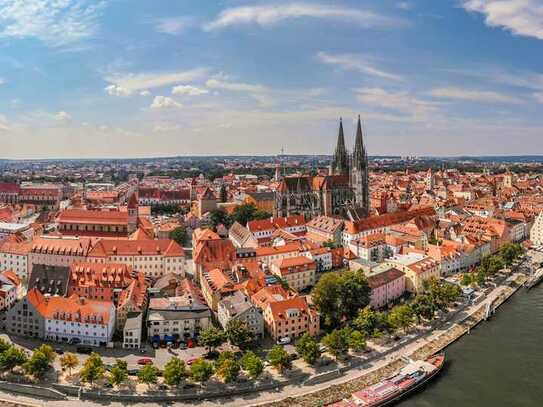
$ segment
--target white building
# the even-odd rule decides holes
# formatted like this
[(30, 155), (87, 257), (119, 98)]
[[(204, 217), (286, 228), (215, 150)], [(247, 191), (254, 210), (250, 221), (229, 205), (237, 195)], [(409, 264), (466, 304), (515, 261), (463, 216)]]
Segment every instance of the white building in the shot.
[(543, 245), (543, 212), (541, 212), (536, 219), (530, 231), (530, 238), (531, 242), (535, 245)]
[(37, 308), (40, 310), (45, 321), (45, 338), (52, 341), (79, 344), (91, 346), (105, 346), (112, 341), (115, 325), (115, 307), (113, 302), (89, 300), (75, 295), (68, 297), (43, 297), (44, 305)]
[(20, 279), (27, 282), (29, 273), (29, 255), (31, 248), (31, 243), (25, 242), (20, 243), (11, 241), (8, 239), (0, 245), (0, 272), (11, 270), (15, 272)]

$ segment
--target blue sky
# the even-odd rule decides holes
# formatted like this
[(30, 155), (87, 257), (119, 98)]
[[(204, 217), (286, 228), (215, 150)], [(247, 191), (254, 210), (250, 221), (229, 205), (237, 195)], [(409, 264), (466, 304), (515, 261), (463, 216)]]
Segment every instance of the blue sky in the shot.
[(350, 144), (354, 130), (353, 121), (359, 113), (363, 118), (369, 154), (431, 155), (542, 154), (543, 146), (543, 0), (355, 0), (257, 1), (227, 0), (0, 0), (0, 158), (128, 157), (203, 154), (275, 154), (284, 146), (286, 153), (332, 153), (339, 117), (343, 117)]

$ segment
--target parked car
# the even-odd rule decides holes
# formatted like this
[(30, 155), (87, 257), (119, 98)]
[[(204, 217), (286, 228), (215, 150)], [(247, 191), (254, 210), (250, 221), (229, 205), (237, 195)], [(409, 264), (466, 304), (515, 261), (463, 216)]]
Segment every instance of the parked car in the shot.
[(197, 360), (201, 358), (197, 357), (193, 357), (191, 358), (190, 358), (186, 360), (186, 364), (190, 366), (191, 365)]
[(194, 348), (196, 345), (195, 341), (193, 339), (189, 339), (187, 342), (187, 347), (190, 348)]
[(80, 346), (76, 348), (76, 350), (77, 352), (83, 354), (89, 354), (93, 351), (91, 347), (84, 346)]
[(180, 342), (179, 345), (179, 349), (183, 350), (186, 349), (187, 349), (187, 344), (183, 342)]
[(148, 358), (142, 358), (137, 361), (138, 366), (139, 365), (148, 365), (153, 364), (153, 363), (152, 359)]
[(280, 345), (286, 345), (290, 343), (291, 341), (290, 337), (286, 336), (287, 337), (280, 338), (278, 339), (277, 344)]
[(56, 354), (61, 355), (65, 354), (64, 353), (64, 350), (60, 348), (55, 348), (54, 350)]

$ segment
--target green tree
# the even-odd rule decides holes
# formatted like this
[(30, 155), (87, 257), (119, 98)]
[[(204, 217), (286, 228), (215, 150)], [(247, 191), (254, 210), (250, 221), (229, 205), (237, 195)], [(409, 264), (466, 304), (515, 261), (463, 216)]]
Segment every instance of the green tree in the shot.
[(230, 358), (226, 358), (221, 361), (216, 370), (218, 376), (222, 378), (225, 383), (229, 383), (234, 382), (237, 378), (239, 374), (240, 370), (240, 364), (235, 358), (231, 357)]
[(32, 375), (36, 377), (41, 377), (50, 367), (50, 355), (48, 355), (38, 348), (34, 350), (32, 356), (26, 362), (23, 367), (27, 373)]
[(337, 359), (346, 355), (348, 351), (349, 347), (349, 343), (350, 331), (347, 327), (343, 329), (336, 329), (329, 333), (322, 339), (322, 343), (327, 347), (329, 353), (333, 355)]
[(73, 368), (77, 367), (79, 363), (79, 359), (76, 354), (70, 352), (66, 352), (60, 359), (60, 364), (63, 369), (68, 369), (69, 373), (70, 376)]
[(157, 383), (159, 371), (157, 367), (151, 364), (147, 364), (140, 369), (137, 374), (138, 381), (145, 384), (149, 384), (148, 385)]
[(56, 357), (56, 354), (51, 346), (46, 344), (43, 344), (37, 349), (41, 352), (46, 356), (49, 364), (51, 364), (55, 361)]
[(248, 373), (251, 378), (255, 379), (262, 373), (264, 366), (263, 362), (254, 352), (248, 351), (244, 353), (241, 359), (241, 364), (244, 370)]
[(464, 273), (462, 276), (461, 281), (461, 285), (466, 286), (470, 286), (473, 282), (473, 277), (471, 273)]
[(388, 314), (389, 320), (391, 326), (397, 329), (402, 329), (405, 333), (409, 327), (413, 324), (414, 320), (414, 315), (413, 311), (409, 305), (400, 305), (393, 308)]
[(225, 332), (226, 336), (232, 345), (239, 346), (237, 347), (243, 348), (252, 342), (254, 338), (253, 332), (245, 321), (242, 321), (238, 319), (230, 319), (226, 325)]
[(312, 301), (318, 310), (323, 319), (324, 325), (333, 327), (338, 325), (341, 317), (339, 292), (340, 294), (340, 281), (338, 273), (331, 273), (333, 272), (323, 274), (317, 283), (316, 283), (311, 292)]
[(507, 243), (501, 250), (501, 256), (507, 267), (509, 267), (513, 264), (514, 260), (518, 258), (523, 252), (522, 246), (517, 243)]
[(192, 363), (191, 368), (191, 376), (195, 381), (203, 383), (209, 379), (213, 373), (213, 365), (210, 363), (203, 359), (198, 359)]
[(233, 222), (231, 217), (223, 210), (221, 209), (215, 209), (210, 212), (210, 223), (213, 229), (216, 230), (218, 226), (222, 224), (223, 225), (227, 228), (231, 228), (230, 227)]
[(236, 207), (233, 212), (232, 216), (233, 220), (239, 223), (244, 226), (246, 226), (248, 222), (253, 220), (257, 211), (257, 207), (252, 204), (243, 204)]
[(421, 317), (427, 320), (433, 319), (434, 315), (437, 310), (437, 307), (430, 296), (431, 295), (425, 294), (418, 294), (415, 298), (411, 306), (414, 316), (420, 321)]
[(92, 352), (89, 356), (83, 365), (82, 369), (80, 371), (80, 377), (82, 381), (92, 384), (103, 377), (105, 370), (104, 364), (99, 354)]
[(4, 351), (0, 354), (0, 367), (3, 369), (7, 369), (12, 370), (14, 367), (23, 365), (28, 359), (25, 352), (21, 349), (15, 346), (10, 346)]
[(176, 357), (173, 357), (166, 363), (163, 374), (165, 383), (171, 386), (179, 386), (183, 382), (187, 375), (186, 367), (184, 361)]
[(375, 311), (368, 306), (361, 309), (356, 317), (353, 321), (353, 325), (367, 337), (373, 337), (380, 332), (387, 331), (390, 329), (386, 315), (384, 313)]
[(361, 332), (357, 330), (353, 330), (350, 334), (348, 340), (348, 344), (350, 349), (356, 352), (360, 352), (365, 350), (366, 348), (366, 339), (364, 333)]
[(341, 320), (345, 319), (349, 320), (355, 317), (360, 309), (365, 307), (369, 304), (370, 294), (370, 289), (362, 270), (358, 271), (346, 271), (339, 273), (327, 273), (322, 276), (314, 287), (311, 294), (314, 303), (324, 320), (324, 325), (332, 327), (338, 326)]
[(212, 352), (226, 341), (226, 337), (225, 332), (215, 327), (211, 326), (200, 332), (199, 343), (207, 348), (208, 352)]
[(321, 355), (319, 344), (315, 338), (311, 336), (307, 333), (304, 333), (296, 342), (296, 350), (301, 356), (307, 364), (313, 365)]
[(186, 233), (186, 229), (184, 226), (180, 226), (171, 231), (169, 237), (183, 247), (186, 246), (188, 238), (187, 231)]
[(118, 386), (123, 383), (128, 379), (128, 375), (127, 362), (121, 359), (117, 359), (115, 365), (111, 369), (110, 374), (108, 380), (112, 385)]
[(0, 353), (4, 352), (12, 346), (12, 344), (5, 340), (6, 339), (0, 338)]
[(481, 270), (480, 270), (476, 272), (475, 277), (475, 281), (477, 284), (477, 285), (481, 287), (484, 284), (486, 280), (486, 273), (485, 273)]
[(291, 360), (288, 354), (284, 348), (279, 345), (274, 345), (268, 353), (267, 358), (270, 364), (275, 368), (281, 373), (290, 368), (291, 366)]

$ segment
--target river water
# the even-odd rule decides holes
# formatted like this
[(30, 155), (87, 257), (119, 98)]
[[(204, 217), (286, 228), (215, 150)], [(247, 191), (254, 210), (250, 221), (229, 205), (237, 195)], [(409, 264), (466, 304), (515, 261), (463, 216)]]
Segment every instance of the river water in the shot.
[(397, 405), (403, 407), (537, 407), (543, 406), (543, 284), (528, 291), (522, 288), (511, 298), (497, 310), (490, 320), (481, 324), (458, 341), (446, 349), (447, 364), (443, 372), (423, 389)]

